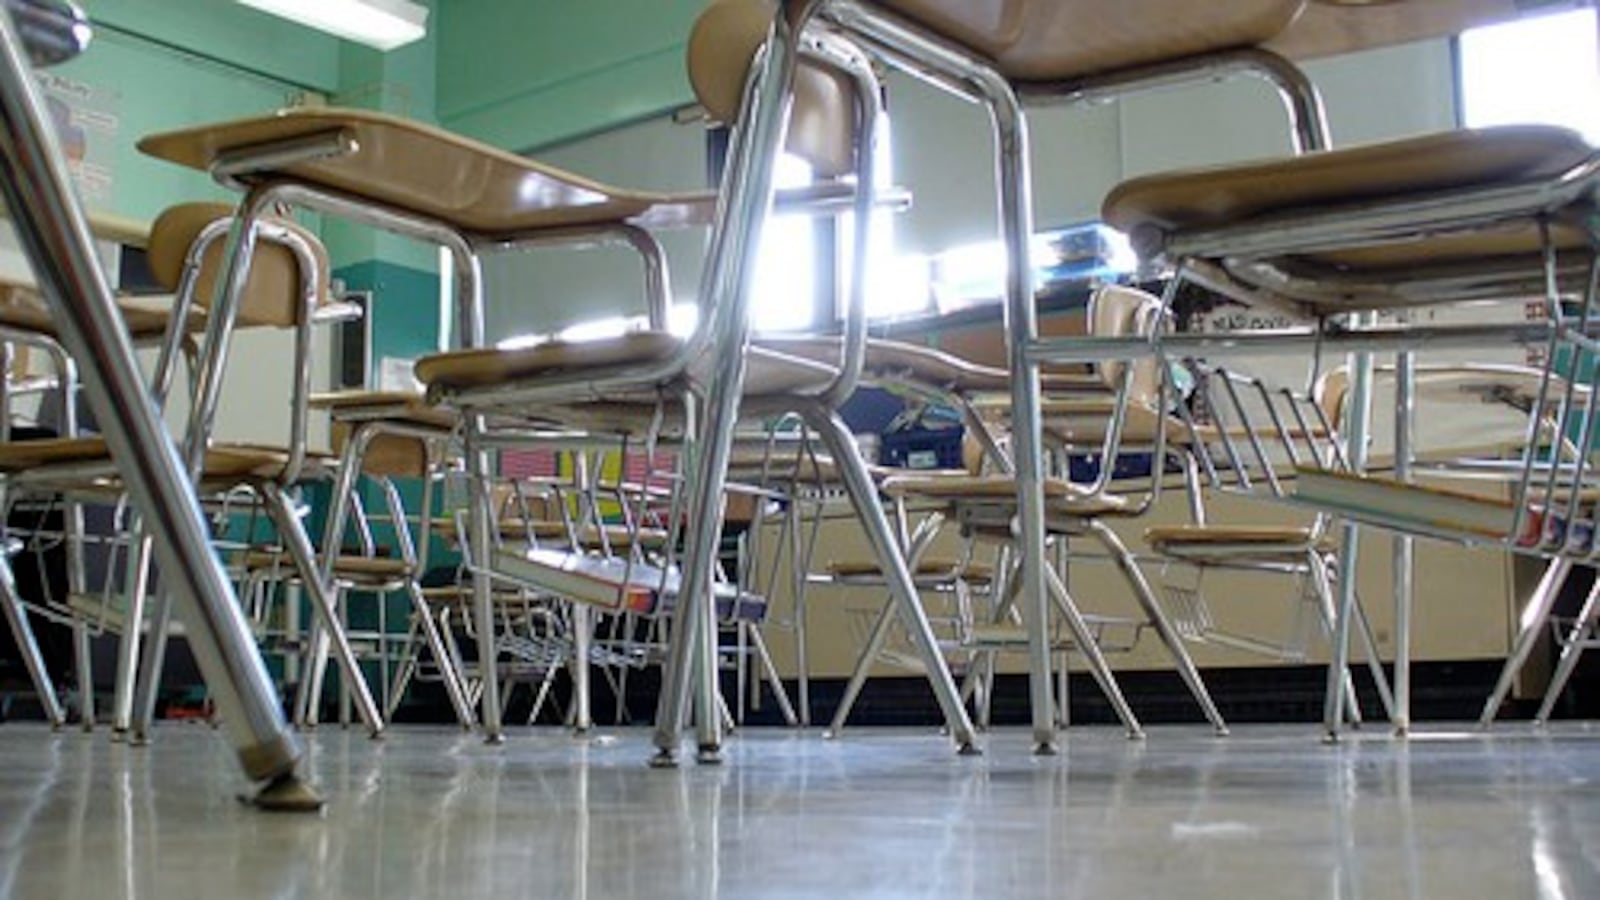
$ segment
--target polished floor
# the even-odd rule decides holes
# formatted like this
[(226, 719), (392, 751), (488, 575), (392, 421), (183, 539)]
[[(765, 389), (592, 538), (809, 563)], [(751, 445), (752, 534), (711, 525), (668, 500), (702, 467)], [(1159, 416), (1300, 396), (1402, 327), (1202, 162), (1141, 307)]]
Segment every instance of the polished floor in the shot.
[(0, 896), (26, 898), (532, 897), (617, 898), (901, 897), (1314, 898), (1600, 898), (1600, 728), (1565, 725), (1540, 734), (1515, 726), (1492, 734), (1435, 730), (1403, 743), (1373, 733), (1325, 747), (1311, 726), (1245, 727), (1222, 739), (1199, 727), (1156, 728), (1140, 743), (1110, 728), (1073, 729), (1057, 758), (1033, 758), (1022, 731), (990, 735), (982, 758), (958, 758), (938, 735), (919, 731), (860, 731), (840, 741), (776, 730), (748, 730), (731, 742), (726, 765), (663, 771), (646, 768), (648, 733), (630, 729), (580, 742), (555, 729), (519, 732), (498, 749), (448, 730), (400, 728), (380, 743), (330, 729), (310, 739), (311, 772), (332, 801), (322, 815), (264, 814), (237, 802), (244, 788), (222, 736), (202, 725), (166, 725), (152, 749), (112, 745), (107, 737), (11, 723), (0, 727)]

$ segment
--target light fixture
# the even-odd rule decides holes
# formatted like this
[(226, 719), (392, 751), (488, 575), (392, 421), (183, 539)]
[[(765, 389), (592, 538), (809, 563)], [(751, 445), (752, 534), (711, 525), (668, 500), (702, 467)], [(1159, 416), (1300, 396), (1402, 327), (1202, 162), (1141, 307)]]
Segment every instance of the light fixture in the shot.
[(238, 0), (243, 4), (322, 31), (384, 51), (390, 50), (425, 37), (428, 8), (411, 0)]

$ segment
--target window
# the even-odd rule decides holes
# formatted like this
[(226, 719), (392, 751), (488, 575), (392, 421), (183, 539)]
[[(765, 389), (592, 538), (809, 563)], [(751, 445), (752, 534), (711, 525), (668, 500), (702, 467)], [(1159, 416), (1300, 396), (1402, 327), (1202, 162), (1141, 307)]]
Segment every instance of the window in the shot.
[[(834, 270), (849, 275), (855, 223), (848, 213), (835, 219), (816, 219), (804, 216), (777, 216), (767, 222), (762, 240), (752, 311), (752, 327), (757, 331), (794, 331), (826, 327), (829, 312), (842, 318), (848, 297), (831, 290)], [(927, 257), (895, 254), (894, 211), (881, 210), (871, 217), (865, 303), (868, 317), (877, 319), (921, 313), (931, 305)], [(811, 183), (812, 173), (807, 163), (786, 153), (778, 162), (773, 183), (779, 188), (798, 187)], [(879, 186), (892, 186), (890, 133), (886, 125), (876, 147), (875, 170)], [(831, 243), (838, 253), (823, 252)], [(847, 283), (838, 290), (848, 291)]]
[(1596, 9), (1581, 9), (1470, 30), (1461, 35), (1458, 57), (1463, 124), (1470, 127), (1518, 123), (1545, 123), (1565, 126), (1582, 133), (1591, 144), (1600, 144), (1600, 28)]
[[(775, 216), (765, 223), (757, 262), (751, 311), (752, 329), (759, 332), (806, 330), (816, 322), (818, 264), (816, 250), (815, 220), (804, 216)], [(802, 187), (812, 182), (812, 167), (797, 157), (785, 154), (779, 158), (774, 171), (774, 185), (776, 189)]]

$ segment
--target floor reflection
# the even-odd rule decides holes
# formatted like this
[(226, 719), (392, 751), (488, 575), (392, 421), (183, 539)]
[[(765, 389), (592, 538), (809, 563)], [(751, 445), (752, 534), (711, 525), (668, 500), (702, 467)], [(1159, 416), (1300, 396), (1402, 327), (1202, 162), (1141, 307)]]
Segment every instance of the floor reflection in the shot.
[(1073, 729), (1057, 758), (1033, 758), (1026, 733), (997, 733), (980, 759), (956, 758), (942, 739), (927, 733), (857, 731), (841, 742), (782, 731), (741, 731), (721, 768), (647, 769), (648, 732), (629, 730), (581, 741), (555, 730), (522, 731), (498, 749), (453, 731), (399, 729), (381, 743), (329, 728), (310, 739), (312, 770), (334, 801), (322, 817), (264, 816), (236, 802), (240, 785), (227, 744), (203, 727), (166, 727), (149, 751), (113, 745), (105, 737), (9, 724), (0, 733), (0, 897), (465, 897), (519, 895), (585, 898), (894, 896), (987, 897), (1127, 896), (1356, 898), (1361, 897), (1600, 897), (1600, 734), (1583, 727), (1402, 742), (1374, 733), (1324, 747), (1311, 727), (1241, 728), (1225, 739), (1198, 728), (1154, 729), (1146, 741), (1130, 742), (1113, 730)]

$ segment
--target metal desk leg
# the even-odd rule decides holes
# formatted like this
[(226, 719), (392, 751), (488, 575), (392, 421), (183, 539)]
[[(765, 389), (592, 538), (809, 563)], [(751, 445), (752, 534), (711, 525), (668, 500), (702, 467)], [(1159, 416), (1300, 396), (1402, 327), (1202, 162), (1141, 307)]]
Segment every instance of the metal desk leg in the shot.
[[(1410, 535), (1398, 534), (1393, 539), (1393, 597), (1395, 617), (1392, 726), (1397, 736), (1405, 736), (1410, 730), (1410, 659), (1414, 586), (1414, 540)], [(1415, 391), (1416, 361), (1414, 352), (1406, 351), (1396, 354), (1395, 477), (1401, 483), (1412, 482), (1413, 433), (1415, 413)]]
[[(1328, 741), (1337, 740), (1345, 701), (1344, 690), (1349, 658), (1349, 634), (1358, 599), (1356, 582), (1360, 528), (1349, 521), (1340, 524), (1341, 548), (1337, 578), (1338, 604), (1335, 613), (1333, 632), (1330, 636), (1332, 656), (1328, 673), (1324, 712), (1324, 730)], [(1354, 353), (1353, 374), (1346, 416), (1347, 457), (1352, 471), (1360, 474), (1366, 467), (1373, 365), (1371, 353)]]
[(260, 803), (299, 809), (319, 808), (321, 800), (300, 782), (295, 770), (302, 749), (286, 723), (269, 678), (222, 567), (212, 551), (208, 531), (174, 445), (147, 393), (107, 282), (94, 256), (86, 219), (76, 202), (59, 147), (8, 16), (0, 16), (0, 185), (16, 223), (18, 235), (61, 330), (62, 343), (82, 368), (82, 383), (116, 462), (153, 538), (160, 568), (187, 624), (190, 643), (247, 776), (270, 782), (257, 797)]

